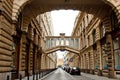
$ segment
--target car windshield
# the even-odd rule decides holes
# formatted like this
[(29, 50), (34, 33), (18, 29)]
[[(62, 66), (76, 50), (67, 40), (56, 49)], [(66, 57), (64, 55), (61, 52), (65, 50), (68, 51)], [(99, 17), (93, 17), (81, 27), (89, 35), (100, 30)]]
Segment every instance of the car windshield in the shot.
[(75, 67), (73, 67), (73, 69), (78, 69)]

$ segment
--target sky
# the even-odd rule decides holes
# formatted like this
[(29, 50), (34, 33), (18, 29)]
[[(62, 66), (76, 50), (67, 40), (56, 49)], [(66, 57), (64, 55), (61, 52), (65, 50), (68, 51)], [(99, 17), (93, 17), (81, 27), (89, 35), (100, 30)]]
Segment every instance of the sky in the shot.
[[(52, 11), (51, 13), (53, 25), (54, 30), (54, 34), (55, 36), (59, 36), (60, 33), (65, 33), (66, 36), (70, 36), (72, 32), (74, 25), (75, 18), (76, 18), (79, 12), (80, 11), (66, 10), (54, 10), (56, 11)], [(58, 56), (58, 58), (63, 58), (63, 56), (64, 52), (59, 51), (56, 52)]]
[(76, 17), (77, 16), (79, 11), (69, 10), (54, 10), (56, 11), (52, 11), (51, 13), (53, 25), (54, 30), (54, 34), (55, 36), (59, 36), (60, 33), (64, 33), (68, 36), (70, 36), (72, 32), (74, 26), (74, 22)]

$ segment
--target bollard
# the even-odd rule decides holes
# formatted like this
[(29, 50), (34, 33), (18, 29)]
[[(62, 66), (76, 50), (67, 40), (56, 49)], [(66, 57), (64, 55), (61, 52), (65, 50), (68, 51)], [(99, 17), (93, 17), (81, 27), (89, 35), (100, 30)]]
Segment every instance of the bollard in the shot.
[(36, 74), (36, 80), (38, 80), (38, 74)]
[(29, 80), (29, 74), (28, 76), (28, 80)]
[(40, 72), (39, 74), (39, 80), (40, 78)]
[(9, 80), (9, 76), (7, 76), (7, 80)]
[(33, 75), (33, 80), (34, 80), (34, 73)]
[(22, 80), (22, 75), (20, 75), (20, 80)]

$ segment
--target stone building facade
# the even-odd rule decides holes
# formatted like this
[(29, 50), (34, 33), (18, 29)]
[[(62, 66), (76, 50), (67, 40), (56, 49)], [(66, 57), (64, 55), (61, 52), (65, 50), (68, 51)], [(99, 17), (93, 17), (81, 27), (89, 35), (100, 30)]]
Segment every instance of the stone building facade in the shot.
[[(21, 30), (22, 18), (22, 13), (19, 14), (18, 22), (14, 24), (10, 18), (11, 17), (9, 13), (9, 15), (5, 14), (2, 11), (1, 15), (1, 19), (0, 36), (0, 78), (3, 80), (12, 80), (20, 78), (25, 78), (31, 76), (36, 77), (32, 75), (38, 75), (41, 71), (45, 71), (47, 69), (54, 69), (56, 66), (56, 54), (54, 54), (46, 55), (44, 51), (45, 51), (46, 47), (46, 43), (45, 36), (51, 35), (55, 34), (53, 32), (53, 28), (51, 20), (51, 16), (50, 12), (43, 14), (39, 15), (30, 22), (28, 26), (27, 31), (23, 31)], [(5, 15), (2, 15), (3, 14)]]
[[(119, 53), (119, 44), (118, 46), (119, 40), (119, 33), (120, 13), (120, 1), (118, 0), (93, 0), (93, 2), (89, 1), (82, 0), (76, 1), (70, 1), (66, 2), (66, 0), (62, 2), (63, 1), (51, 0), (53, 1), (33, 0), (0, 0), (0, 79), (5, 80), (11, 80), (15, 78), (23, 77), (35, 74), (38, 74), (41, 68), (40, 63), (38, 63), (42, 60), (40, 59), (45, 60), (43, 59), (50, 55), (44, 55), (44, 58), (41, 58), (41, 53), (45, 54), (44, 53), (45, 46), (44, 41), (46, 40), (42, 37), (43, 33), (38, 21), (37, 21), (36, 17), (40, 14), (53, 10), (64, 9), (70, 9), (84, 11), (90, 14), (92, 14), (96, 17), (99, 18), (101, 23), (106, 26), (105, 27), (106, 32), (105, 37), (95, 39), (95, 44), (92, 43), (93, 42), (91, 37), (90, 36), (91, 41), (91, 47), (89, 47), (90, 52), (91, 62), (90, 69), (88, 65), (86, 68), (84, 66), (80, 65), (82, 67), (83, 71), (97, 74), (102, 75), (100, 74), (110, 77), (118, 77), (120, 72), (119, 71), (119, 55), (116, 53)], [(108, 58), (106, 59), (108, 62), (106, 67), (106, 63), (104, 60), (104, 65), (105, 70), (103, 70), (103, 65), (101, 65), (102, 59), (98, 56), (99, 57), (97, 61), (98, 63), (96, 67), (95, 67), (93, 63), (94, 61), (94, 57), (93, 52), (94, 52), (99, 51), (99, 54), (96, 55), (100, 55), (101, 55), (100, 50), (104, 52), (105, 51), (109, 52), (103, 56)], [(86, 57), (88, 57), (87, 53), (86, 52), (85, 53), (83, 48), (81, 48), (80, 52), (87, 55), (83, 55), (83, 57), (81, 61), (81, 63), (83, 62), (84, 63)], [(99, 23), (99, 22), (100, 21), (95, 18), (94, 17), (89, 25), (93, 28), (94, 22), (93, 24), (91, 23), (97, 20), (97, 21), (99, 21), (95, 23)], [(94, 32), (98, 33), (99, 32), (98, 27), (96, 31), (96, 28), (95, 28)], [(99, 46), (99, 43), (102, 43), (103, 47)], [(86, 47), (83, 43), (82, 47)], [(46, 65), (41, 66), (44, 68), (44, 66), (49, 67)], [(49, 58), (46, 58), (51, 60), (50, 56)], [(94, 46), (94, 51), (93, 50), (93, 44)], [(50, 63), (54, 63), (53, 61)], [(114, 45), (114, 48), (110, 48), (113, 47)], [(42, 46), (40, 45), (43, 44)], [(80, 56), (82, 55), (81, 53)], [(88, 59), (87, 62), (88, 64)]]
[(66, 64), (68, 64), (64, 66), (75, 67), (79, 67), (80, 63), (79, 60), (80, 62), (79, 58), (81, 57), (77, 56), (79, 55), (74, 53), (68, 52), (66, 56)]
[[(100, 19), (94, 16), (95, 15), (88, 14), (85, 12), (80, 12), (76, 19), (75, 26), (73, 30), (73, 31), (72, 35), (81, 37), (80, 38), (80, 67), (83, 72), (94, 74), (102, 76), (104, 76), (116, 78), (120, 78), (119, 72), (120, 74), (119, 68), (120, 64), (119, 57), (119, 26), (120, 26), (117, 19), (115, 14), (114, 11), (110, 11), (109, 15), (107, 16), (110, 16), (103, 19)], [(77, 59), (77, 57), (73, 57), (76, 59)], [(114, 32), (117, 30), (118, 32)], [(108, 21), (105, 21), (106, 20)]]

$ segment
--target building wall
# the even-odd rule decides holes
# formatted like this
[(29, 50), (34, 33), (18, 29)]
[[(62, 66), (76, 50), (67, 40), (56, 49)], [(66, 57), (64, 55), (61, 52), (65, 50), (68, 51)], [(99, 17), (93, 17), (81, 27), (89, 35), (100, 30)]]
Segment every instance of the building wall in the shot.
[(42, 49), (44, 54), (43, 55), (45, 56), (41, 58), (43, 58), (42, 63), (43, 63), (41, 69), (50, 69), (51, 67), (51, 69), (56, 67), (56, 53), (52, 53), (48, 55), (45, 54), (46, 46), (46, 36), (53, 36), (54, 34), (53, 25), (52, 24), (51, 13), (49, 12), (47, 12), (43, 14), (37, 16), (37, 19), (40, 24), (42, 31), (41, 44)]
[[(50, 13), (47, 13), (43, 14), (36, 18), (32, 19), (32, 21), (28, 24), (27, 31), (22, 31), (21, 26), (22, 28), (22, 11), (18, 17), (18, 22), (13, 22), (11, 16), (12, 18), (12, 0), (10, 0), (6, 1), (0, 2), (0, 24), (1, 22), (0, 27), (0, 76), (1, 80), (8, 80), (6, 79), (13, 80), (22, 77), (31, 76), (34, 74), (38, 74), (42, 68), (42, 67), (45, 69), (52, 69), (56, 67), (56, 60), (54, 59), (49, 58), (49, 56), (46, 56), (47, 60), (48, 61), (41, 63), (42, 59), (42, 55), (43, 54), (46, 47), (45, 42), (45, 36), (49, 35), (53, 35), (53, 28), (51, 20), (51, 16)], [(56, 57), (56, 55), (51, 54), (51, 57)], [(49, 62), (50, 63), (45, 64), (47, 63), (45, 62)], [(2, 4), (3, 2), (4, 6)], [(47, 66), (48, 64), (50, 65), (48, 66)]]
[[(106, 16), (102, 19), (100, 19), (92, 15), (88, 14), (84, 12), (80, 12), (77, 17), (75, 22), (75, 26), (72, 33), (72, 36), (79, 36), (80, 38), (80, 66), (79, 66), (83, 72), (99, 75), (110, 77), (115, 77), (119, 78), (119, 76), (116, 72), (116, 74), (113, 74), (117, 71), (114, 68), (114, 64), (113, 42), (112, 35), (109, 33), (114, 31), (111, 30), (111, 20), (113, 20), (109, 17), (111, 17), (111, 14), (108, 14), (107, 18)], [(73, 58), (77, 59), (76, 57)], [(117, 61), (119, 62), (118, 58)], [(112, 13), (112, 11), (109, 12)]]
[[(31, 17), (33, 18), (34, 15), (32, 16), (28, 16), (27, 18), (24, 18), (24, 24), (27, 25), (27, 26), (21, 25), (23, 26), (19, 25), (23, 22), (20, 21), (22, 16), (20, 15), (22, 12), (22, 10), (27, 3), (29, 4), (29, 2), (27, 2), (31, 0), (1, 0), (0, 3), (0, 79), (4, 80), (11, 79), (12, 76), (13, 78), (11, 71), (13, 69), (13, 65), (12, 67), (13, 63), (16, 71), (17, 70), (16, 72), (20, 72), (20, 74), (25, 74), (26, 64), (25, 65), (26, 56), (24, 55), (28, 54), (27, 52), (26, 54), (25, 48), (28, 49), (29, 49), (29, 57), (28, 58), (30, 59), (28, 65), (29, 65), (28, 70), (29, 68), (29, 75), (33, 69), (32, 63), (33, 61), (33, 52), (39, 52), (39, 54), (43, 53), (45, 51), (41, 51), (41, 48), (36, 49), (38, 48), (33, 47), (33, 43), (35, 47), (35, 44), (37, 43), (39, 47), (41, 46), (40, 41), (41, 43), (41, 37), (42, 33), (39, 32), (41, 32), (40, 29), (36, 28), (35, 27), (36, 33), (37, 33), (36, 38), (38, 37), (35, 42), (34, 44), (33, 38), (32, 31), (33, 33), (33, 28), (32, 28), (31, 28), (30, 32), (32, 36), (28, 40), (29, 43), (25, 44), (26, 42), (26, 36), (27, 34), (26, 27), (28, 27), (28, 22), (31, 20)], [(104, 0), (104, 2), (112, 7), (113, 11), (115, 11), (115, 15), (117, 16), (119, 24), (120, 22), (120, 5), (119, 0)], [(114, 58), (113, 54), (111, 54), (109, 54), (108, 56), (110, 64), (109, 66), (111, 66), (111, 61), (112, 63), (112, 67), (109, 67), (110, 72), (115, 74), (117, 78), (119, 75), (119, 70), (114, 70), (114, 64), (113, 62)], [(109, 19), (109, 14), (102, 19), (102, 20), (106, 26), (107, 30), (107, 31), (112, 30), (107, 28), (110, 28)], [(111, 35), (108, 34), (106, 39), (105, 40), (108, 41), (110, 40), (111, 42)], [(13, 58), (13, 54), (15, 54), (14, 56), (17, 56), (15, 57), (16, 61), (14, 62), (12, 62)], [(33, 23), (34, 19), (31, 23), (32, 27), (34, 27), (37, 23), (33, 25), (34, 21)], [(108, 73), (108, 70), (104, 70), (106, 71), (102, 71), (106, 74)], [(16, 74), (17, 77), (20, 77), (20, 75)], [(111, 48), (111, 53), (112, 53), (113, 50)], [(110, 46), (111, 47), (113, 47), (111, 43)], [(56, 9), (58, 9), (58, 7), (57, 5)], [(59, 6), (60, 9), (62, 7), (60, 6)], [(29, 10), (31, 14), (30, 15), (32, 14), (30, 10)], [(29, 45), (27, 48), (26, 45)], [(91, 57), (92, 59), (93, 61), (93, 57)], [(103, 40), (103, 45), (104, 43), (104, 41)], [(40, 10), (39, 10), (40, 12), (42, 11)], [(25, 29), (25, 30), (23, 29), (24, 27)], [(92, 50), (91, 53), (93, 53)], [(41, 55), (38, 56), (41, 57)], [(107, 14), (109, 13), (108, 11)], [(115, 32), (118, 34), (116, 31)], [(111, 56), (111, 55), (112, 55), (112, 59)], [(35, 55), (34, 58), (36, 57)], [(41, 64), (36, 64), (39, 65)], [(35, 12), (37, 12), (36, 10)], [(110, 73), (109, 75), (111, 75)], [(38, 41), (38, 44), (37, 42)], [(103, 50), (104, 52), (104, 49)]]
[(57, 61), (57, 66), (63, 66), (64, 63), (63, 58), (59, 58)]

